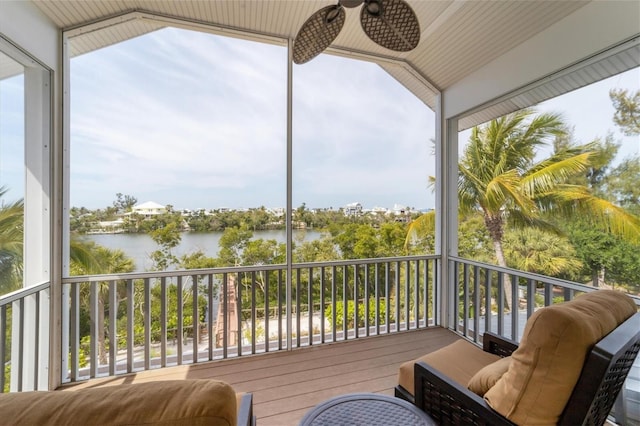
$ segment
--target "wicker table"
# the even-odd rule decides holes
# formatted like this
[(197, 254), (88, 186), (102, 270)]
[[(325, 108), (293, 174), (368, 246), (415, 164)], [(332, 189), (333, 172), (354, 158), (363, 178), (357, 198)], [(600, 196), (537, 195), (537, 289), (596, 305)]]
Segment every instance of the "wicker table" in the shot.
[(410, 403), (399, 398), (384, 395), (368, 393), (356, 393), (336, 397), (321, 403), (306, 413), (299, 426), (328, 426), (337, 425), (344, 426), (348, 425), (359, 426), (385, 426), (390, 425), (399, 426), (406, 425), (417, 426), (421, 425), (432, 426), (436, 424), (427, 414)]

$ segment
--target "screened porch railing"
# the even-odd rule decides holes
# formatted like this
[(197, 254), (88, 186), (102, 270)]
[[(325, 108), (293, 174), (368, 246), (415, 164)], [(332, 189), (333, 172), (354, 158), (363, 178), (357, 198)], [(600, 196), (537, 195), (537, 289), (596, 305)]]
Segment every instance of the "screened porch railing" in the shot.
[(0, 392), (9, 392), (39, 390), (48, 390), (49, 330), (50, 283), (46, 282), (41, 284), (16, 291), (0, 297), (0, 358), (3, 362), (3, 370), (0, 376)]
[(287, 265), (268, 265), (112, 275), (70, 277), (63, 280), (63, 311), (68, 312), (68, 342), (63, 346), (69, 353), (67, 365), (63, 366), (63, 382), (72, 382), (89, 378), (115, 375), (150, 369), (287, 349), (289, 344), (295, 348), (426, 327), (433, 324), (438, 256), (405, 257), (293, 264), (291, 271), (291, 290), (287, 294)]

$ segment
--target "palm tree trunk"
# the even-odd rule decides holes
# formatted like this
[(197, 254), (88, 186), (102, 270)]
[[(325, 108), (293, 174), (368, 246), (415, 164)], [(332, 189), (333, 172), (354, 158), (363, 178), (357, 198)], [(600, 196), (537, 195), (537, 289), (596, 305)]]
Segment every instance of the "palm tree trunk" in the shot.
[[(502, 245), (503, 227), (503, 219), (499, 216), (490, 216), (485, 214), (484, 218), (485, 224), (488, 230), (493, 243), (496, 259), (499, 266), (503, 267), (507, 267), (507, 266)], [(513, 296), (509, 275), (504, 277), (503, 289), (504, 297), (504, 305), (506, 310), (509, 310), (510, 304)]]
[[(512, 288), (509, 275), (505, 275), (504, 280), (503, 287), (505, 308), (508, 310), (513, 296)], [(501, 241), (499, 240), (493, 240), (494, 249), (498, 265), (503, 267), (507, 266)]]
[(606, 268), (602, 267), (597, 269), (596, 268), (592, 269), (592, 285), (595, 287), (600, 287), (604, 285), (605, 281), (605, 269)]
[(97, 324), (98, 346), (98, 354), (99, 364), (103, 365), (107, 363), (107, 355), (105, 337), (105, 319), (104, 308), (105, 304), (104, 302), (102, 293), (99, 294), (98, 301), (98, 319)]

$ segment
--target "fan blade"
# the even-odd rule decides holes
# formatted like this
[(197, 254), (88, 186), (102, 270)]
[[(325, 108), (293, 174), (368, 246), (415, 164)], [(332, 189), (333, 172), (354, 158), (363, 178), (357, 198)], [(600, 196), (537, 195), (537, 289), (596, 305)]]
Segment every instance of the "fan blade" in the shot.
[(361, 24), (364, 31), (371, 40), (380, 45), (391, 50), (403, 52), (412, 50), (418, 45), (420, 38), (420, 28), (418, 20), (412, 8), (404, 0), (366, 0), (361, 11)]
[(341, 30), (344, 24), (346, 16), (344, 9), (341, 5), (333, 5), (322, 8), (311, 16), (303, 25), (300, 29), (294, 40), (293, 49), (293, 61), (297, 64), (303, 64), (314, 58), (327, 48), (335, 39)]

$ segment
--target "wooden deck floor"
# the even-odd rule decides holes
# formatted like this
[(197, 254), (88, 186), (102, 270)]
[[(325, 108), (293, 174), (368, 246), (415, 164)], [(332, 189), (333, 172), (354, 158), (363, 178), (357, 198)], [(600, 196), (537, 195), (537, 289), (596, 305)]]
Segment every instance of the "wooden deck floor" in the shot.
[(254, 413), (257, 417), (258, 425), (296, 425), (308, 409), (329, 398), (343, 394), (357, 392), (371, 392), (393, 395), (393, 389), (397, 382), (397, 372), (400, 364), (442, 347), (460, 338), (451, 331), (438, 327), (427, 329), (304, 348), (219, 361), (172, 367), (136, 373), (130, 375), (91, 380), (64, 388), (70, 390), (82, 388), (127, 383), (135, 383), (173, 379), (190, 379), (213, 378), (228, 382), (238, 391), (254, 393)]

